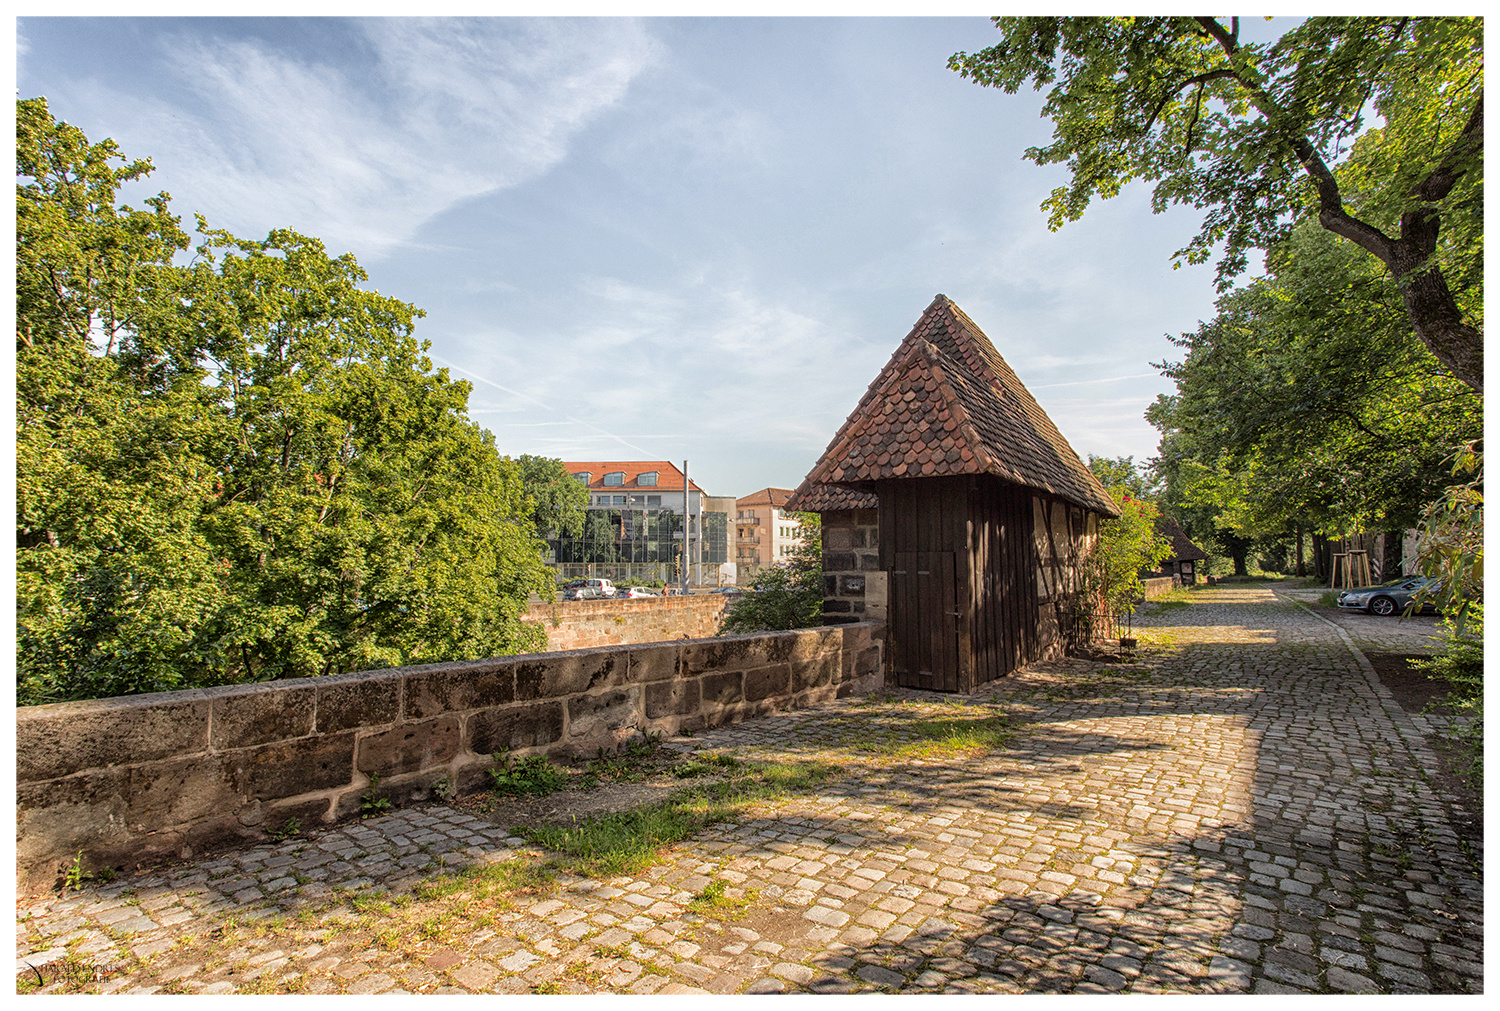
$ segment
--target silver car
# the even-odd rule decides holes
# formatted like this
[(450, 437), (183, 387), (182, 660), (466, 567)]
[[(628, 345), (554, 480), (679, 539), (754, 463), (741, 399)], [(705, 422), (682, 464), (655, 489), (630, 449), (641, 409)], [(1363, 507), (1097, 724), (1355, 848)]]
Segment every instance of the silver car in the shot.
[(1338, 608), (1350, 610), (1360, 610), (1373, 615), (1386, 616), (1405, 613), (1419, 589), (1428, 588), (1428, 595), (1418, 613), (1435, 614), (1436, 610), (1431, 599), (1436, 593), (1438, 581), (1430, 577), (1409, 577), (1401, 580), (1376, 586), (1355, 588), (1341, 592), (1337, 599)]

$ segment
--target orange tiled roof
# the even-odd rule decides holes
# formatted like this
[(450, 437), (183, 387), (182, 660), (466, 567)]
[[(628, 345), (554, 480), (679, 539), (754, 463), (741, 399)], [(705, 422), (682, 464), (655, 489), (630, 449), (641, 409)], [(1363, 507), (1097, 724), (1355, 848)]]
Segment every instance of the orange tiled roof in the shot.
[(784, 508), (786, 502), (792, 494), (792, 490), (768, 487), (741, 498), (736, 501), (737, 507), (742, 507), (762, 505), (769, 505), (776, 508)]
[[(611, 490), (617, 488), (641, 488), (672, 491), (681, 491), (683, 487), (683, 473), (669, 461), (608, 461), (604, 462), (564, 462), (564, 466), (570, 474), (590, 473), (588, 487), (592, 490)], [(654, 486), (641, 486), (637, 483), (640, 474), (658, 472), (658, 484)], [(605, 474), (623, 472), (623, 484), (604, 486), (603, 479)], [(694, 481), (689, 481), (690, 490), (702, 492), (701, 487)]]
[(1044, 490), (1112, 517), (1120, 514), (1115, 504), (981, 330), (955, 304), (939, 294), (879, 374), (808, 475), (804, 485), (850, 485), (877, 480), (989, 473), (1013, 483)]

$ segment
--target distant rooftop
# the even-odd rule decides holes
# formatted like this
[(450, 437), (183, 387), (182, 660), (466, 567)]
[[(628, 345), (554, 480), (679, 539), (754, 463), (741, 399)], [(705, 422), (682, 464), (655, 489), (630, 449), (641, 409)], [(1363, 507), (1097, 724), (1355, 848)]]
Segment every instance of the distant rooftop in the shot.
[[(588, 489), (603, 491), (618, 488), (675, 491), (682, 491), (684, 478), (681, 470), (669, 461), (630, 461), (564, 462), (563, 466), (573, 475), (588, 474)], [(653, 474), (657, 475), (655, 484), (641, 484), (640, 480), (643, 474), (648, 477)], [(622, 475), (618, 483), (605, 484), (605, 476), (617, 474)], [(703, 493), (703, 489), (694, 481), (690, 481), (690, 490)]]
[(745, 507), (761, 505), (769, 505), (776, 508), (783, 508), (792, 494), (792, 489), (774, 488), (768, 487), (738, 499), (736, 503), (737, 507)]

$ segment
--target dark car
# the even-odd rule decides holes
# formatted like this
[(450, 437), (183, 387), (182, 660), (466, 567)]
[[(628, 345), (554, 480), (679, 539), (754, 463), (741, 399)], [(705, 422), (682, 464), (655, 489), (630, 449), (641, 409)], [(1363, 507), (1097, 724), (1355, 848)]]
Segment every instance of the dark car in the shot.
[(1373, 615), (1387, 616), (1405, 613), (1418, 591), (1427, 588), (1428, 592), (1419, 613), (1430, 614), (1437, 613), (1432, 601), (1438, 589), (1437, 580), (1429, 577), (1409, 577), (1404, 579), (1376, 586), (1363, 587), (1342, 591), (1337, 598), (1338, 608), (1350, 610), (1360, 610)]

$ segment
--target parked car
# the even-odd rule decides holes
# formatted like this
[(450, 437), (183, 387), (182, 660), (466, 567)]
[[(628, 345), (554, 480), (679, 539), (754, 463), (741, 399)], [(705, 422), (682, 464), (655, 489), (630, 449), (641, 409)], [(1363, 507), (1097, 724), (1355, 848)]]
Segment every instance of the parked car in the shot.
[(742, 596), (747, 592), (737, 586), (725, 586), (716, 589), (710, 592), (726, 595), (732, 598), (737, 598)]
[(652, 598), (659, 595), (644, 587), (635, 586), (616, 589), (616, 597), (633, 599)]
[(560, 595), (564, 600), (598, 599), (611, 597), (615, 596), (615, 588), (609, 580), (603, 579), (577, 579), (563, 585)]
[(1428, 587), (1429, 593), (1418, 613), (1431, 614), (1437, 613), (1431, 599), (1437, 590), (1437, 580), (1430, 577), (1409, 577), (1404, 579), (1376, 586), (1355, 588), (1341, 592), (1337, 599), (1338, 608), (1349, 610), (1360, 610), (1373, 615), (1384, 616), (1404, 614), (1419, 590)]

